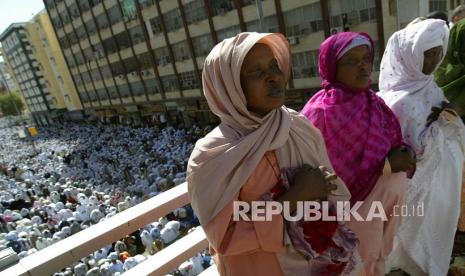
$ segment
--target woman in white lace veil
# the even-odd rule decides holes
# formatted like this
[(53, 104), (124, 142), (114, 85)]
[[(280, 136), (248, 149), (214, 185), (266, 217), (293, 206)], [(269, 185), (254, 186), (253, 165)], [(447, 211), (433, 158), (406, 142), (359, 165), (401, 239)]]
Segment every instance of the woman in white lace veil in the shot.
[(442, 60), (447, 49), (448, 37), (448, 29), (444, 20), (428, 19), (408, 26), (392, 35), (388, 42), (381, 64), (381, 70), (379, 83), (381, 92), (378, 94), (395, 113), (400, 122), (404, 140), (413, 147), (417, 155), (417, 169), (409, 184), (407, 196), (407, 208), (402, 215), (399, 207), (399, 215), (403, 216), (402, 224), (396, 237), (397, 242), (390, 259), (390, 264), (400, 268), (412, 275), (447, 275), (460, 208), (460, 196), (463, 164), (464, 160), (464, 145), (465, 129), (461, 120), (452, 109), (440, 89), (434, 81), (433, 74)]

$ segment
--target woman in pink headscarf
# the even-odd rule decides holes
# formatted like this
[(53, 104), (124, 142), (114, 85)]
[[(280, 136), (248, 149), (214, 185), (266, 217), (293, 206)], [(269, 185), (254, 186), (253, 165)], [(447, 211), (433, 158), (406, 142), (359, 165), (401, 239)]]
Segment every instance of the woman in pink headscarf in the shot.
[(395, 206), (404, 203), (407, 178), (405, 172), (414, 170), (415, 163), (414, 156), (409, 148), (402, 145), (402, 136), (399, 124), (395, 116), (379, 97), (369, 88), (371, 83), (370, 78), (374, 55), (374, 46), (371, 38), (365, 33), (342, 32), (330, 37), (321, 44), (319, 58), (319, 69), (323, 82), (323, 89), (312, 97), (301, 112), (322, 132), (330, 159), (338, 176), (344, 181), (351, 193), (351, 204), (360, 201), (364, 202), (357, 211), (364, 219), (376, 201), (381, 202), (388, 221), (375, 218), (371, 221), (356, 221), (353, 217), (348, 226), (356, 233), (360, 240), (360, 253), (364, 261), (365, 270), (368, 275), (384, 275), (385, 262), (392, 248), (394, 234), (400, 223), (400, 217), (396, 217)]
[[(241, 33), (216, 45), (206, 59), (203, 71), (203, 89), (210, 108), (222, 120), (220, 125), (197, 142), (188, 163), (187, 178), (189, 195), (192, 206), (205, 232), (210, 244), (210, 249), (221, 275), (354, 275), (361, 268), (358, 253), (356, 236), (341, 222), (286, 222), (282, 214), (273, 215), (269, 221), (233, 220), (234, 201), (275, 200), (279, 202), (290, 201), (291, 209), (296, 211), (296, 201), (337, 200), (348, 200), (350, 195), (343, 182), (324, 172), (332, 170), (320, 132), (302, 115), (283, 106), (285, 89), (290, 73), (290, 48), (286, 39), (280, 34)], [(296, 170), (287, 182), (286, 170)]]

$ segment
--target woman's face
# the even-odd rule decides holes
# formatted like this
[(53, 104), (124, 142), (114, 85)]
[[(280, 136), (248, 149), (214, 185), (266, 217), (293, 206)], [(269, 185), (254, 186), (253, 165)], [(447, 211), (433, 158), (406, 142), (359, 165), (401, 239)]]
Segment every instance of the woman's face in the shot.
[(284, 104), (285, 96), (285, 78), (283, 73), (280, 69), (277, 61), (269, 47), (264, 44), (257, 43), (253, 46), (244, 59), (241, 69), (240, 76), (241, 84), (247, 103), (247, 109), (261, 116), (264, 116), (271, 111), (280, 107)]
[(372, 61), (371, 54), (367, 45), (362, 45), (353, 48), (344, 54), (337, 62), (336, 81), (343, 84), (349, 88), (355, 90), (362, 90), (368, 88), (370, 81), (370, 77), (372, 70)]
[(440, 46), (429, 49), (430, 50), (424, 51), (424, 59), (422, 72), (426, 75), (428, 75), (432, 74), (441, 60), (443, 55), (443, 48)]

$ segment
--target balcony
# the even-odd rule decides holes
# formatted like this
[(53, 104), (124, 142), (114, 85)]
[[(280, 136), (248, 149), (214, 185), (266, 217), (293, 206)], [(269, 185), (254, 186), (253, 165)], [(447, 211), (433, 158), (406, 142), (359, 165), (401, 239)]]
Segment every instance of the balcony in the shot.
[[(185, 182), (157, 196), (147, 200), (110, 218), (103, 223), (96, 224), (23, 259), (17, 264), (3, 271), (1, 275), (50, 275), (66, 267), (97, 250), (131, 233), (147, 224), (152, 222), (174, 210), (189, 203), (187, 193), (187, 183)], [(180, 264), (208, 246), (208, 242), (201, 227), (197, 227), (194, 231), (183, 237), (156, 254), (148, 257), (145, 261), (122, 275), (164, 275), (177, 268)], [(202, 276), (217, 275), (216, 268), (212, 266), (201, 274)]]

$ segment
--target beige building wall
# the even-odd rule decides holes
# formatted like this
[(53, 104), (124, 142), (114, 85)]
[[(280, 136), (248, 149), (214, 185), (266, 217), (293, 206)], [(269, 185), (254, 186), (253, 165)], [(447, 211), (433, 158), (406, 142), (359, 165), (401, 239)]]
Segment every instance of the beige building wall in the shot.
[(52, 101), (54, 109), (66, 109), (69, 111), (80, 110), (82, 107), (63, 56), (49, 18), (47, 12), (44, 10), (39, 13), (26, 24), (26, 31), (35, 56), (38, 62), (39, 69), (42, 73), (48, 88), (53, 98)]

